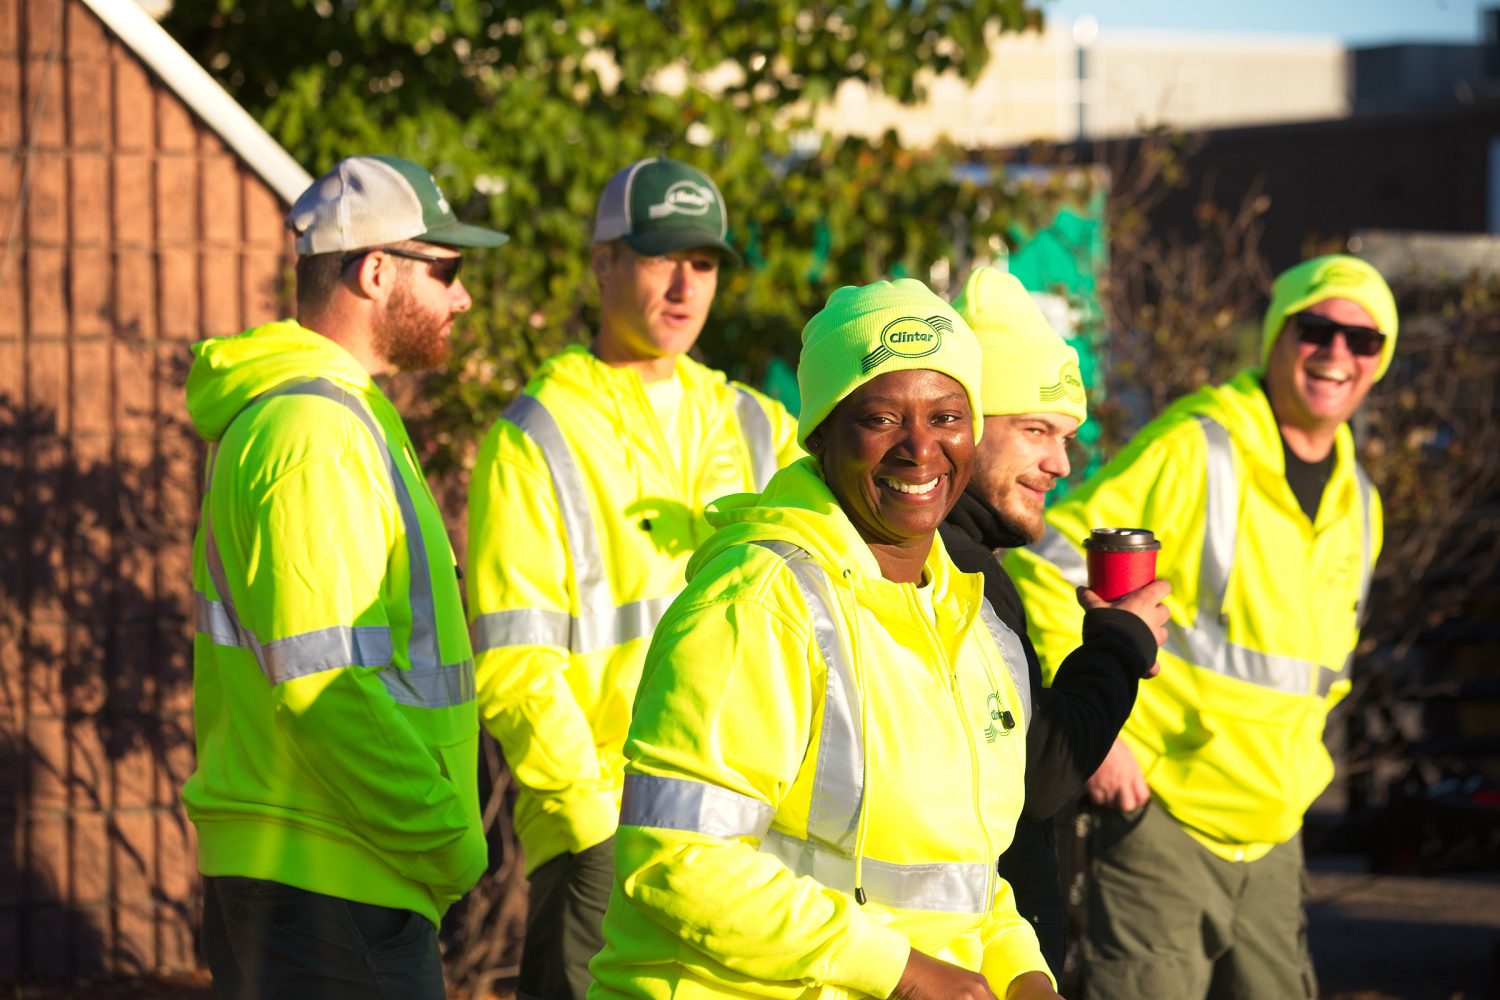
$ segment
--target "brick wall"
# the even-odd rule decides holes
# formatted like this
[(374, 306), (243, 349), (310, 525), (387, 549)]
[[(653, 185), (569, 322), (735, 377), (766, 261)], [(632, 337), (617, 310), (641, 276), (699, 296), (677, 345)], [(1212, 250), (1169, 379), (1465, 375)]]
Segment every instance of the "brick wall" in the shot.
[(234, 332), (288, 311), (282, 295), (288, 263), (277, 196), (77, 0), (0, 0), (0, 339), (0, 981), (148, 971), (193, 965), (196, 883), (191, 830), (176, 795), (192, 764), (190, 667), (191, 541), (197, 514), (200, 450), (184, 413), (181, 389), (191, 341)]

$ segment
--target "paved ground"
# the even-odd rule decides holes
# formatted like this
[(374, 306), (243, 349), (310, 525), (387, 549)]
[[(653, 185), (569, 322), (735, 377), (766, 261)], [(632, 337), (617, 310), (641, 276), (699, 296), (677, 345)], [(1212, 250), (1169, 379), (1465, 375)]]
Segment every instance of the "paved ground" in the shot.
[(1310, 938), (1324, 998), (1345, 1000), (1489, 1000), (1500, 997), (1500, 873), (1430, 877), (1376, 876), (1365, 873), (1363, 857), (1347, 856), (1310, 857), (1311, 894), (1309, 904)]

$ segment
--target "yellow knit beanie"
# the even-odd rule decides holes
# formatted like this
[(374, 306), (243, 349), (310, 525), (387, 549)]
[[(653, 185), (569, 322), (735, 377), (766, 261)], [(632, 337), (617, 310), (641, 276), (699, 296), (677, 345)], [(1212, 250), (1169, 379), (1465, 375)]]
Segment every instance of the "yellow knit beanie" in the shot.
[(1081, 377), (1077, 352), (1051, 327), (1028, 292), (1014, 276), (986, 266), (974, 269), (952, 305), (974, 331), (982, 352), (982, 385), (983, 413), (988, 416), (1034, 413), (1056, 413), (1073, 417), (1082, 423), (1087, 417), (1086, 394)]
[(1382, 378), (1392, 360), (1398, 327), (1398, 316), (1393, 294), (1384, 279), (1374, 267), (1361, 259), (1345, 255), (1327, 255), (1305, 261), (1283, 272), (1273, 282), (1271, 301), (1263, 320), (1262, 365), (1267, 363), (1272, 349), (1289, 316), (1329, 299), (1340, 298), (1356, 302), (1368, 312), (1386, 338), (1374, 379)]
[(973, 415), (975, 440), (982, 434), (982, 416), (979, 386), (980, 354), (978, 344), (966, 323), (951, 306), (916, 279), (902, 279), (836, 289), (825, 306), (804, 327), (797, 374), (802, 403), (798, 426), (798, 442), (805, 447), (807, 438), (842, 400), (863, 384), (887, 372), (907, 370), (933, 370), (951, 377), (964, 387)]

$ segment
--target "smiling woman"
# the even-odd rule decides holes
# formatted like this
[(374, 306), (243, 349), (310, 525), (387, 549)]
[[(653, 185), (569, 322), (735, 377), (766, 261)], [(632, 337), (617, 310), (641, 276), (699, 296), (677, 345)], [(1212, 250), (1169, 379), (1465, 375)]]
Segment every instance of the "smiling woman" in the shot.
[(877, 997), (1056, 998), (1037, 940), (995, 869), (1020, 812), (1031, 699), (1021, 644), (983, 602), (980, 579), (955, 569), (935, 532), (969, 481), (979, 429), (979, 346), (957, 313), (918, 281), (839, 289), (804, 329), (799, 379), (804, 405), (798, 435), (812, 455), (778, 472), (762, 494), (722, 498), (707, 515), (718, 531), (693, 555), (686, 587), (657, 628), (635, 704), (616, 850), (617, 877), (604, 924), (605, 946), (592, 963), (593, 997)]

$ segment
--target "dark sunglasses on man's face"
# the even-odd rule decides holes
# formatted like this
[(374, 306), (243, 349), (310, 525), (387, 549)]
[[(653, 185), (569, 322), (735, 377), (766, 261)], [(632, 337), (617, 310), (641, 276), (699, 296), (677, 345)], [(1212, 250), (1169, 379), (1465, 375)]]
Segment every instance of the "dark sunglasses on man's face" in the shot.
[(452, 286), (458, 277), (462, 261), (462, 256), (442, 257), (401, 249), (388, 247), (371, 247), (346, 254), (341, 263), (341, 269), (347, 269), (350, 264), (377, 250), (401, 258), (425, 262), (431, 265), (429, 272), (430, 276), (447, 286)]
[(1381, 354), (1386, 336), (1378, 330), (1370, 327), (1343, 324), (1321, 315), (1303, 312), (1294, 315), (1300, 342), (1320, 348), (1330, 346), (1336, 334), (1342, 333), (1349, 352), (1354, 356), (1369, 357)]

